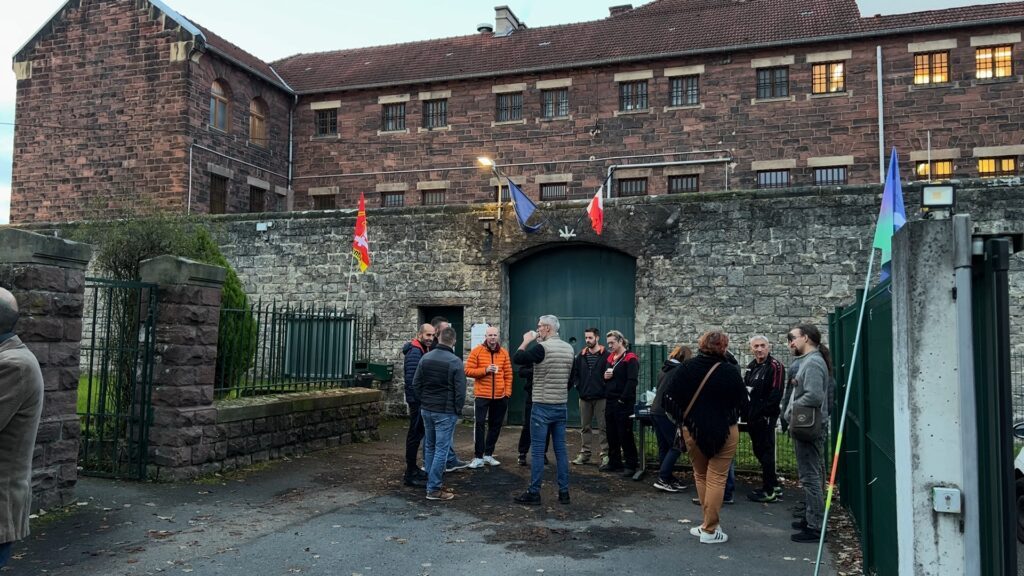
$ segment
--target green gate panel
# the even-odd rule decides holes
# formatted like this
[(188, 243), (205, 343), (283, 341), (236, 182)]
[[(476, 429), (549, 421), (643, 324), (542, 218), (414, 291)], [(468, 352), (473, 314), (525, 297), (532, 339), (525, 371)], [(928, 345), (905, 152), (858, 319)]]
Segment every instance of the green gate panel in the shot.
[[(513, 353), (521, 341), (522, 333), (535, 328), (539, 315), (552, 314), (560, 318), (560, 336), (578, 351), (584, 346), (584, 329), (597, 327), (602, 335), (612, 329), (620, 330), (632, 343), (634, 335), (636, 261), (626, 254), (602, 248), (582, 245), (560, 246), (537, 253), (509, 266), (509, 320), (508, 341)], [(516, 374), (508, 419), (511, 424), (523, 424), (524, 394), (521, 379)], [(569, 398), (569, 424), (579, 426), (578, 395), (574, 389)]]

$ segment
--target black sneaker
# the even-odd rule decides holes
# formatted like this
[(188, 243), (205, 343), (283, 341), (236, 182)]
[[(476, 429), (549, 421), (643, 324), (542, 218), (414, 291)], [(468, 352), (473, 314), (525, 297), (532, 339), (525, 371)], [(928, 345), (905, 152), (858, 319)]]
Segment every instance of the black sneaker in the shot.
[(599, 471), (604, 472), (618, 472), (623, 470), (622, 466), (620, 465), (606, 464), (602, 464), (598, 469)]
[(415, 475), (410, 475), (406, 474), (403, 479), (404, 486), (415, 487), (425, 487), (426, 482)]
[(791, 525), (793, 529), (798, 530), (805, 530), (810, 529), (805, 519), (800, 520), (792, 522)]
[(560, 491), (558, 495), (558, 500), (560, 504), (566, 505), (570, 504), (570, 495), (568, 491)]
[[(818, 543), (821, 535), (819, 531), (810, 529), (804, 529), (790, 536), (792, 541), (800, 543)], [(824, 539), (827, 541), (827, 532)]]
[(731, 505), (735, 504), (734, 496), (730, 496), (726, 497), (723, 497), (723, 499), (722, 503), (726, 505)]
[(633, 477), (636, 472), (637, 471), (633, 468), (625, 468), (622, 472), (622, 476), (625, 478), (629, 478)]
[(518, 455), (517, 461), (518, 465), (522, 466), (526, 466), (527, 464), (526, 454), (522, 453)]
[(539, 493), (533, 493), (526, 490), (524, 493), (513, 498), (516, 503), (530, 505), (541, 505), (541, 498)]
[(679, 491), (679, 490), (672, 481), (665, 481), (659, 478), (654, 482), (653, 486), (658, 489), (663, 491), (670, 492), (674, 493)]

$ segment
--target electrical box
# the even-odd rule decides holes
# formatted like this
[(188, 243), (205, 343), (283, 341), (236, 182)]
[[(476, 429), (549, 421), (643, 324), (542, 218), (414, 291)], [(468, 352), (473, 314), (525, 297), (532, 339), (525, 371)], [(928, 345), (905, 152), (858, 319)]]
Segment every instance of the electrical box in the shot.
[(933, 490), (933, 510), (940, 513), (961, 514), (961, 492), (958, 488), (936, 487)]

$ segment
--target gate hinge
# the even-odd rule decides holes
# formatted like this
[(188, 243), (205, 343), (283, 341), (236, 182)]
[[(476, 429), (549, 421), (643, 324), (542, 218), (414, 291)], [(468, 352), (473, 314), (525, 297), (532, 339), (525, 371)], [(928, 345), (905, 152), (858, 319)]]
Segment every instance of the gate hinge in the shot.
[(952, 297), (953, 301), (956, 301), (957, 299), (957, 287), (954, 286), (952, 289)]

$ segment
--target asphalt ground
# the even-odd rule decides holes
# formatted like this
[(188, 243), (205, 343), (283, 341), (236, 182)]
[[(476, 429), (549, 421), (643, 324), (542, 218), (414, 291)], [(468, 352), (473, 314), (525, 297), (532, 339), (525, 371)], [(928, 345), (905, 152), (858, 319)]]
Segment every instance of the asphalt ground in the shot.
[[(505, 428), (495, 454), (502, 466), (448, 473), (445, 484), (455, 490), (456, 499), (446, 502), (425, 501), (423, 489), (405, 487), (401, 481), (405, 429), (402, 420), (384, 423), (380, 440), (345, 446), (189, 483), (161, 484), (82, 478), (77, 488), (78, 504), (40, 516), (29, 539), (16, 545), (12, 561), (0, 574), (98, 575), (182, 574), (240, 576), (285, 575), (430, 575), (617, 574), (786, 575), (813, 574), (816, 545), (791, 543), (790, 510), (798, 490), (788, 484), (785, 502), (757, 505), (744, 497), (751, 488), (741, 476), (735, 505), (723, 507), (722, 524), (731, 539), (723, 545), (701, 545), (688, 531), (700, 522), (700, 508), (691, 503), (694, 488), (673, 495), (653, 489), (651, 472), (641, 482), (599, 472), (595, 465), (571, 466), (571, 505), (557, 504), (553, 464), (546, 472), (542, 506), (515, 505), (511, 498), (525, 489), (530, 470), (514, 463), (519, 427)], [(456, 450), (463, 459), (471, 457), (472, 429), (461, 425), (457, 431)], [(835, 574), (827, 553), (821, 574)], [(570, 433), (570, 455), (574, 454), (579, 435)]]

